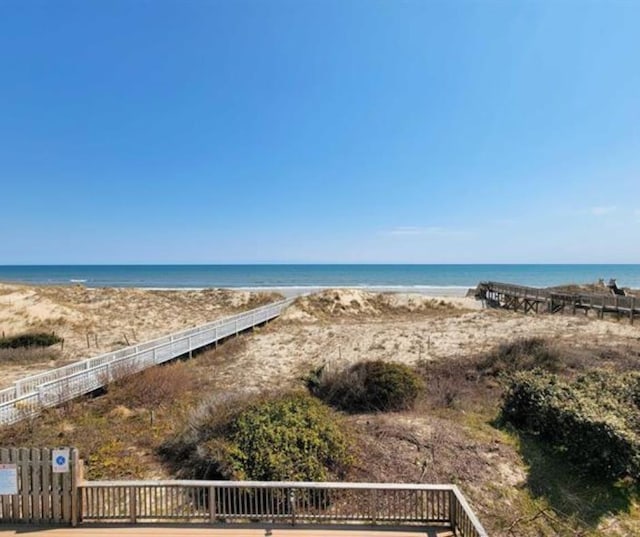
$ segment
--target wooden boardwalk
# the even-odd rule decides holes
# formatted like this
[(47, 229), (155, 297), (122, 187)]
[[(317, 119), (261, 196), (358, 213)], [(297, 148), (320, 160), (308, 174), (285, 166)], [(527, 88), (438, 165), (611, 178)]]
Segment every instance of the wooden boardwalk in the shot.
[(603, 318), (605, 314), (615, 314), (618, 318), (627, 317), (633, 325), (635, 316), (640, 316), (640, 299), (632, 296), (624, 296), (602, 293), (578, 293), (564, 292), (551, 289), (530, 287), (497, 282), (481, 282), (478, 286), (475, 293), (476, 298), (482, 300), (490, 307), (498, 307), (526, 313), (533, 312), (537, 313), (544, 312), (553, 314), (561, 312), (575, 314), (579, 311), (587, 314), (592, 310), (599, 318)]
[(208, 347), (252, 328), (266, 323), (280, 315), (293, 299), (286, 299), (274, 303), (214, 321), (197, 327), (184, 330), (150, 341), (79, 361), (18, 380), (10, 387), (0, 390), (0, 425), (8, 425), (38, 414), (42, 409), (55, 406), (98, 389), (122, 376), (134, 374), (147, 368), (167, 362), (181, 356), (191, 356), (194, 351)]
[(94, 525), (84, 525), (75, 528), (65, 527), (38, 526), (22, 525), (10, 526), (0, 525), (0, 533), (3, 537), (8, 536), (30, 535), (48, 537), (100, 537), (104, 536), (145, 537), (287, 537), (360, 537), (452, 537), (453, 533), (449, 529), (431, 528), (418, 528), (414, 531), (397, 531), (380, 529), (360, 528), (349, 529), (337, 528), (310, 529), (302, 528), (276, 528), (272, 529), (256, 528), (217, 528), (209, 526), (195, 527), (191, 525), (180, 526), (174, 525)]

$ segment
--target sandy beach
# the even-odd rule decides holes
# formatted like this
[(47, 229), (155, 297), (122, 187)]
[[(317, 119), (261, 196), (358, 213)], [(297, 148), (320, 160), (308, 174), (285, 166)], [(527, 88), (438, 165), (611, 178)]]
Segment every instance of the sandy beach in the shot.
[[(499, 343), (521, 337), (542, 336), (577, 346), (610, 345), (627, 348), (638, 346), (639, 329), (623, 321), (599, 320), (583, 316), (527, 316), (504, 311), (482, 309), (480, 302), (463, 296), (430, 296), (424, 293), (381, 293), (357, 289), (326, 289), (299, 298), (276, 323), (254, 335), (233, 363), (227, 364), (215, 374), (226, 385), (237, 385), (250, 390), (258, 390), (266, 381), (295, 382), (300, 372), (327, 362), (336, 366), (364, 359), (382, 359), (414, 364), (422, 360), (436, 360), (484, 351)], [(1, 385), (5, 386), (23, 376), (197, 325), (277, 299), (280, 293), (248, 290), (155, 290), (69, 286), (37, 286), (0, 284), (0, 331), (8, 335), (34, 331), (54, 332), (64, 338), (64, 345), (55, 345), (56, 359), (25, 364), (3, 364)]]
[(501, 343), (529, 337), (544, 337), (576, 349), (601, 347), (640, 351), (640, 327), (631, 325), (626, 321), (600, 320), (582, 315), (524, 315), (502, 310), (482, 309), (480, 302), (467, 297), (433, 297), (410, 293), (383, 294), (344, 289), (326, 291), (299, 299), (276, 323), (246, 339), (242, 350), (216, 374), (222, 386), (239, 386), (244, 390), (259, 391), (263, 385), (275, 382), (297, 384), (300, 375), (323, 364), (336, 368), (362, 360), (386, 360), (415, 365), (423, 361), (437, 360), (441, 361), (484, 352)]

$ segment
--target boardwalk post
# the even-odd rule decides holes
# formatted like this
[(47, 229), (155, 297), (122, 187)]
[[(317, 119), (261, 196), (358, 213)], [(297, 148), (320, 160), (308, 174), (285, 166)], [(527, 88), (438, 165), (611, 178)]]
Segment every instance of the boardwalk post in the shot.
[(634, 297), (631, 298), (630, 313), (630, 322), (632, 325), (634, 321), (635, 309), (636, 298)]

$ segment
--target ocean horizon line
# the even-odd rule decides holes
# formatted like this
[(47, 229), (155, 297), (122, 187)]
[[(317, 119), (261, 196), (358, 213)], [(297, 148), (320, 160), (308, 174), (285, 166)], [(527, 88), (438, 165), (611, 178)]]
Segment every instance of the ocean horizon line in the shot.
[(406, 266), (465, 266), (469, 267), (478, 266), (598, 266), (640, 266), (640, 262), (555, 262), (551, 263), (541, 262), (498, 262), (464, 263), (443, 262), (425, 263), (401, 262), (394, 263), (384, 262), (364, 262), (358, 263), (344, 262), (238, 262), (220, 262), (216, 263), (20, 263), (0, 264), (0, 268), (25, 267), (219, 267), (286, 266)]
[(172, 289), (177, 288), (279, 288), (324, 289), (328, 288), (415, 289), (461, 289), (475, 287), (480, 281), (495, 281), (538, 287), (547, 287), (576, 283), (594, 283), (601, 279), (616, 278), (620, 286), (640, 288), (640, 264), (294, 264), (186, 265), (0, 265), (0, 281), (36, 284), (80, 284), (89, 287), (128, 287)]

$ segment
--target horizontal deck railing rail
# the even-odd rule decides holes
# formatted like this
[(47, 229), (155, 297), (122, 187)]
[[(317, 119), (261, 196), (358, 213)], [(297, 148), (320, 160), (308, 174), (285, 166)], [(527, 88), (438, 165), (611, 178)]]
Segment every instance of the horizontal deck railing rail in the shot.
[(383, 525), (395, 527), (441, 526), (451, 529), (458, 537), (487, 537), (486, 533), (457, 487), (452, 485), (396, 484), (384, 483), (342, 483), (219, 481), (89, 481), (80, 483), (80, 514), (82, 522), (166, 522), (170, 521), (219, 523), (348, 524)]
[(12, 387), (0, 391), (0, 425), (11, 424), (36, 414), (43, 408), (54, 406), (95, 390), (107, 384), (116, 378), (135, 373), (152, 366), (160, 364), (208, 345), (273, 319), (281, 314), (294, 299), (287, 299), (245, 312), (227, 317), (193, 328), (178, 332), (137, 345), (131, 346), (24, 378), (15, 382)]

